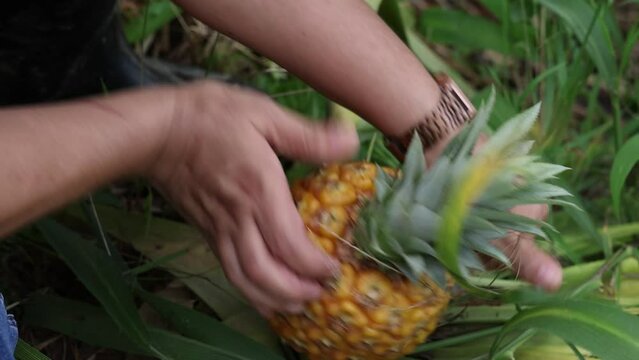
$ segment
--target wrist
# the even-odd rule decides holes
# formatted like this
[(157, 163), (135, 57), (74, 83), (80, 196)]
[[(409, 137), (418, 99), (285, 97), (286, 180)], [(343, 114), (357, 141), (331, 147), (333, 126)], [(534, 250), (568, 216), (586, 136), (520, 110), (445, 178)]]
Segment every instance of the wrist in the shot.
[(175, 86), (166, 88), (162, 94), (163, 102), (154, 111), (158, 119), (156, 132), (154, 132), (152, 149), (149, 155), (138, 169), (140, 175), (148, 178), (153, 182), (157, 181), (170, 175), (175, 169), (176, 165), (181, 163), (187, 150), (186, 148), (189, 142), (189, 133), (191, 126), (187, 123), (192, 115), (186, 113), (191, 111), (192, 107), (190, 103), (194, 102), (193, 95), (189, 85)]
[(163, 108), (162, 120), (159, 122), (163, 124), (163, 131), (157, 139), (154, 152), (147, 165), (143, 170), (143, 175), (149, 178), (154, 182), (167, 182), (176, 171), (176, 168), (186, 163), (186, 160), (195, 147), (199, 145), (198, 134), (202, 124), (197, 120), (204, 116), (207, 122), (216, 120), (214, 114), (225, 105), (223, 101), (224, 87), (212, 81), (201, 81), (168, 88), (170, 93)]
[(156, 168), (160, 166), (166, 153), (175, 146), (176, 128), (179, 124), (178, 118), (181, 112), (182, 104), (179, 98), (179, 88), (175, 86), (159, 87), (139, 90), (123, 96), (130, 105), (126, 106), (132, 111), (127, 112), (126, 116), (133, 125), (130, 130), (131, 134), (128, 150), (130, 157), (130, 162), (125, 175), (150, 177)]
[(412, 126), (398, 131), (394, 134), (386, 134), (387, 146), (399, 159), (403, 159), (410, 143), (415, 135), (419, 136), (427, 156), (427, 160), (431, 160), (439, 155), (452, 138), (474, 117), (476, 111), (473, 105), (454, 82), (453, 80), (444, 75), (438, 75), (436, 79), (438, 87), (438, 102), (419, 117)]

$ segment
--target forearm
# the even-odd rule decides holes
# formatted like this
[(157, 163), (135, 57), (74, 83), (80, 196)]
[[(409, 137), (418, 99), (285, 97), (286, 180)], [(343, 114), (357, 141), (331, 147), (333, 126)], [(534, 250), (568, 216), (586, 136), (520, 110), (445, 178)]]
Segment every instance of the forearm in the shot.
[(121, 177), (143, 171), (145, 165), (152, 163), (159, 150), (161, 136), (171, 122), (165, 121), (172, 110), (172, 93), (167, 88), (148, 91), (124, 93), (103, 98), (86, 99), (70, 103), (55, 105), (0, 109), (0, 237), (24, 224), (108, 182)]
[(362, 0), (281, 0), (273, 1), (251, 0), (178, 0), (180, 4), (193, 14), (214, 28), (251, 47), (282, 65), (328, 96), (356, 112), (388, 134), (399, 134), (410, 128), (430, 111), (439, 98), (436, 84), (412, 53)]

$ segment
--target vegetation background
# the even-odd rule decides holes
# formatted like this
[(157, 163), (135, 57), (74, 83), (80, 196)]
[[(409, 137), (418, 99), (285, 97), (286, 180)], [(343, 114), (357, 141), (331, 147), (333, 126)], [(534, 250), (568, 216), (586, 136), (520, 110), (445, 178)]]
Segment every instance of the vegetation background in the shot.
[[(368, 0), (373, 7), (417, 55), (430, 71), (450, 73), (478, 106), (494, 85), (497, 93), (496, 112), (489, 122), (493, 128), (523, 109), (541, 101), (542, 111), (534, 135), (536, 151), (548, 161), (572, 168), (557, 181), (575, 195), (572, 201), (584, 211), (569, 207), (553, 210), (549, 220), (556, 230), (545, 229), (551, 240), (539, 243), (560, 258), (566, 269), (566, 285), (556, 297), (547, 297), (506, 276), (477, 279), (507, 294), (490, 302), (462, 299), (454, 303), (437, 333), (412, 357), (428, 359), (482, 359), (492, 354), (495, 358), (540, 359), (639, 358), (639, 267), (636, 241), (639, 230), (639, 174), (635, 166), (639, 158), (639, 1), (465, 0)], [(279, 342), (263, 321), (234, 291), (196, 230), (185, 224), (170, 206), (142, 180), (117, 183), (0, 242), (0, 289), (20, 322), (20, 341), (17, 359), (117, 359), (159, 358), (170, 359), (299, 359), (298, 355)], [(122, 0), (121, 6), (127, 39), (140, 55), (204, 69), (208, 73), (258, 88), (283, 105), (318, 120), (334, 115), (357, 123), (363, 145), (360, 157), (395, 166), (398, 162), (380, 145), (378, 133), (355, 115), (334, 104), (272, 62), (240, 44), (204, 26), (167, 0)], [(309, 171), (307, 165), (286, 163), (290, 179)], [(582, 299), (608, 299), (610, 304), (592, 303)]]

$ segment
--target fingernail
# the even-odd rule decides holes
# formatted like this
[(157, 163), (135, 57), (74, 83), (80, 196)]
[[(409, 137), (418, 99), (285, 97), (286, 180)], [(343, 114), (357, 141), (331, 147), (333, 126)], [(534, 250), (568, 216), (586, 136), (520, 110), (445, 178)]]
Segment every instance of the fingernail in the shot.
[(347, 121), (341, 122), (333, 122), (327, 123), (327, 129), (329, 134), (335, 142), (352, 141), (357, 140), (357, 135), (354, 124)]
[(536, 278), (538, 284), (547, 289), (552, 290), (556, 289), (561, 286), (562, 278), (562, 274), (560, 269), (558, 269), (554, 266), (544, 266), (539, 269)]

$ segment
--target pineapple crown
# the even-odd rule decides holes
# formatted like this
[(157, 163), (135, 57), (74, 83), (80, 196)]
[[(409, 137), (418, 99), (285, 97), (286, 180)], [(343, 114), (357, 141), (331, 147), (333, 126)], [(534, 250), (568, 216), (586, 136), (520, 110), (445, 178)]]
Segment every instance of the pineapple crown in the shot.
[[(459, 278), (468, 278), (473, 270), (485, 270), (477, 254), (484, 254), (510, 267), (510, 262), (506, 255), (491, 243), (513, 231), (528, 233), (547, 238), (542, 226), (551, 226), (543, 222), (511, 213), (511, 207), (524, 204), (572, 204), (556, 198), (571, 195), (564, 189), (547, 182), (568, 168), (559, 165), (540, 162), (538, 157), (529, 154), (534, 142), (523, 139), (534, 124), (540, 108), (539, 104), (513, 117), (498, 129), (479, 151), (472, 153), (481, 132), (487, 125), (495, 100), (493, 91), (486, 105), (481, 106), (473, 122), (455, 137), (434, 164), (428, 170), (419, 136), (414, 136), (410, 145), (399, 177), (395, 178), (378, 169), (375, 197), (363, 206), (355, 230), (355, 238), (360, 249), (375, 260), (400, 271), (409, 278), (416, 280), (425, 274), (442, 287), (447, 270)], [(455, 252), (452, 263), (447, 259), (446, 248)], [(454, 247), (443, 242), (454, 242)]]

